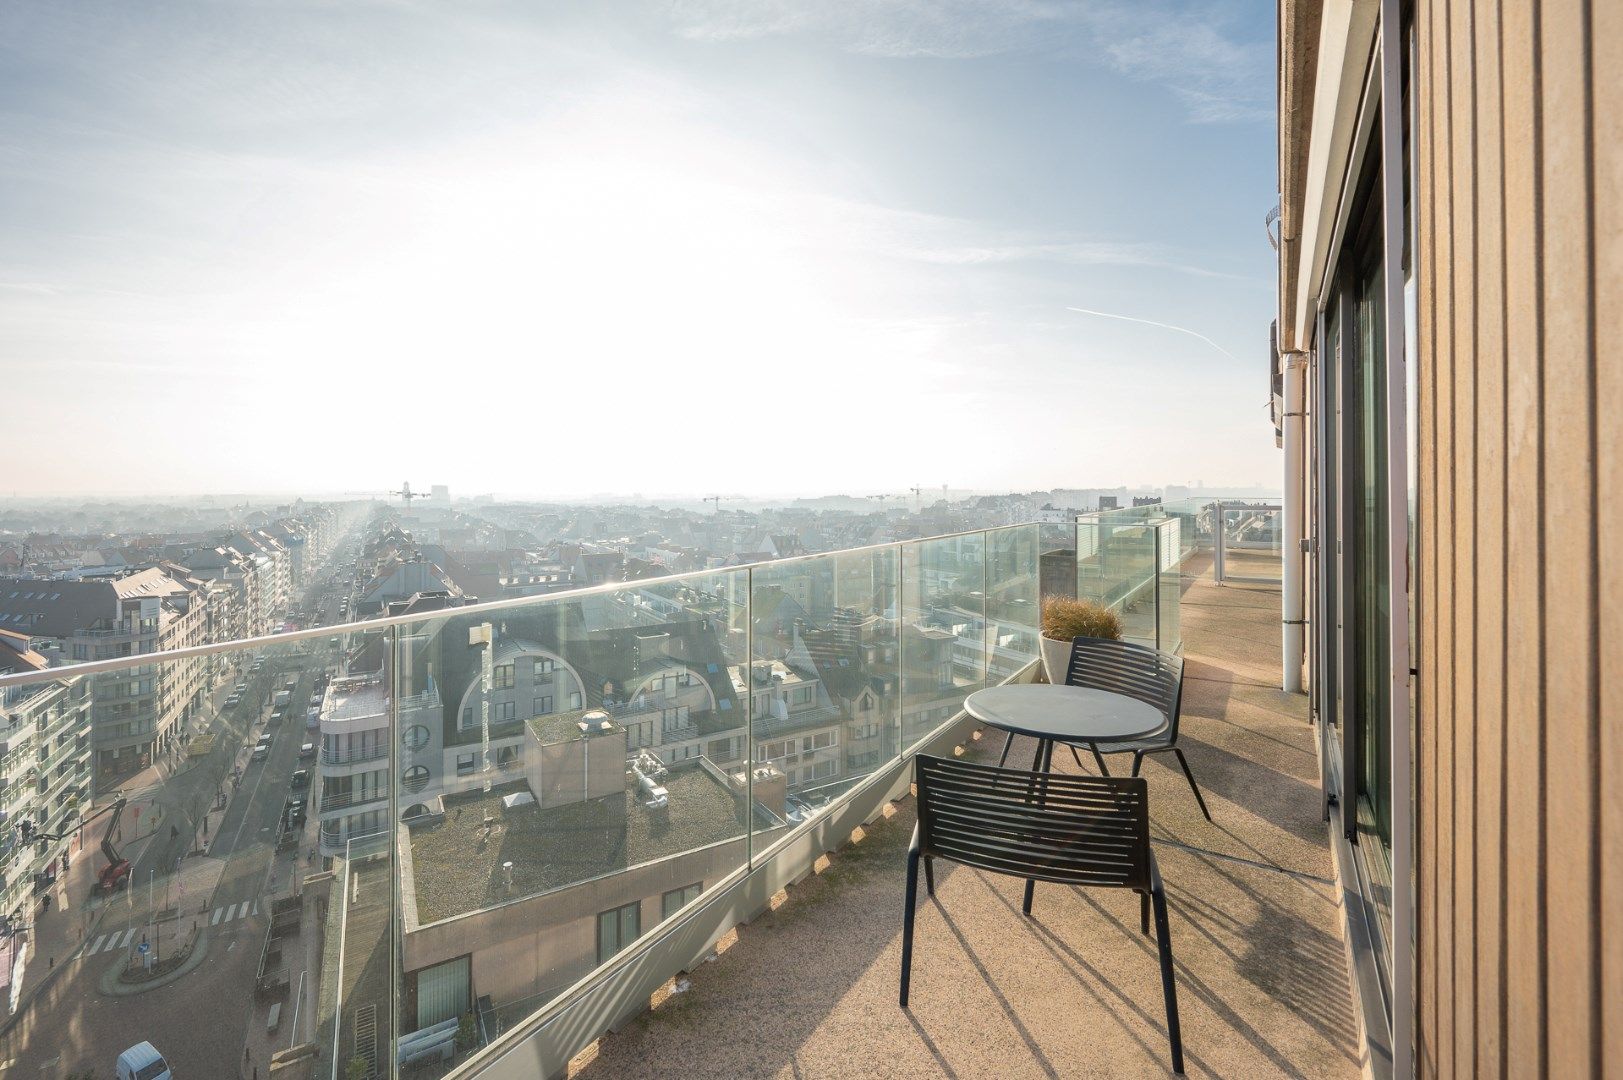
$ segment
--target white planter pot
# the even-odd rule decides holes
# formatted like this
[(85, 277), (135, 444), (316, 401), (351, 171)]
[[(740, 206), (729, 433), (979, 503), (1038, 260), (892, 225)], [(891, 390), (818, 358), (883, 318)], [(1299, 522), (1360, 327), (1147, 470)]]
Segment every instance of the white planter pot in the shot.
[(1055, 685), (1063, 685), (1066, 679), (1072, 648), (1072, 642), (1068, 640), (1063, 641), (1050, 638), (1045, 635), (1040, 637), (1041, 653), (1045, 675), (1049, 683)]

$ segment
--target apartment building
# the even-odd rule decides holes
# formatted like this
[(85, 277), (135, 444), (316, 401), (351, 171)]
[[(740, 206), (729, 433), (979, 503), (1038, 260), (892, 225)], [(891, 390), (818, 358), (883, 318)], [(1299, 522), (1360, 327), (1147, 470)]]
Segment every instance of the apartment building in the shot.
[(1616, 673), (1623, 665), (1623, 581), (1611, 488), (1623, 450), (1615, 419), (1623, 381), (1615, 328), (1623, 311), (1623, 143), (1616, 137), (1623, 78), (1623, 10), (1614, 4), (1285, 0), (1280, 4), (1279, 271), (1275, 413), (1286, 460), (1284, 628), (1286, 689), (1310, 685), (1367, 1057), (1377, 1075), (1597, 1077), (1623, 1054), (1623, 725)]
[(249, 615), (249, 625), (255, 636), (271, 633), (279, 626), (292, 596), (291, 561), (286, 548), (264, 530), (242, 530), (225, 539), (220, 546), (244, 559), (252, 568), (250, 587), (246, 590)]
[[(320, 852), (325, 856), (343, 856), (352, 842), (378, 839), (390, 829), (390, 741), (397, 715), (403, 748), (419, 747), (419, 733), (438, 723), (442, 704), (431, 680), (424, 690), (395, 702), (383, 670), (373, 673), (333, 678), (325, 688), (319, 706), (319, 784), (314, 797), (319, 825)], [(400, 789), (403, 806), (425, 795), (432, 774), (403, 753)]]
[[(208, 587), (175, 566), (160, 566), (74, 581), (0, 578), (0, 629), (26, 635), (53, 664), (99, 660), (171, 650), (204, 643), (214, 634)], [(108, 777), (133, 772), (170, 747), (205, 691), (207, 665), (199, 658), (145, 665), (90, 677), (96, 771)]]
[[(0, 844), (0, 918), (13, 925), (27, 921), (33, 899), (55, 882), (83, 841), (72, 830), (91, 796), (91, 734), (89, 681), (81, 678), (65, 681), (12, 687), (0, 692), (0, 820), (7, 826)], [(49, 658), (32, 647), (29, 636), (0, 629), (0, 675), (42, 670), (49, 666)], [(42, 835), (56, 839), (33, 839)]]

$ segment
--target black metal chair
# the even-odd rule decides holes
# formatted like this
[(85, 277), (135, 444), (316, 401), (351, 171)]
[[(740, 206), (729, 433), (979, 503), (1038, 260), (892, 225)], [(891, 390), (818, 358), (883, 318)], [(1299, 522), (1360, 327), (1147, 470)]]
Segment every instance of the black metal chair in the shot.
[[(1075, 638), (1066, 674), (1066, 685), (1110, 691), (1139, 700), (1159, 710), (1165, 719), (1164, 728), (1145, 738), (1127, 742), (1087, 744), (1101, 775), (1110, 776), (1102, 754), (1133, 753), (1132, 776), (1139, 776), (1145, 755), (1171, 752), (1175, 756), (1206, 820), (1213, 820), (1185, 756), (1178, 744), (1184, 662), (1180, 656), (1142, 645), (1111, 639)], [(999, 765), (1006, 761), (1013, 735), (1009, 736)], [(1068, 744), (1079, 765), (1078, 744)]]
[(991, 872), (1027, 878), (1022, 911), (1031, 914), (1036, 880), (1089, 887), (1132, 889), (1141, 896), (1141, 931), (1148, 935), (1152, 907), (1174, 1073), (1184, 1072), (1172, 953), (1164, 889), (1150, 844), (1147, 784), (1142, 778), (1098, 777), (1005, 769), (977, 763), (920, 755), (915, 759), (918, 817), (908, 855), (900, 988), (900, 1006), (908, 1006), (919, 862), (923, 861), (927, 893), (934, 897), (933, 859), (940, 858)]

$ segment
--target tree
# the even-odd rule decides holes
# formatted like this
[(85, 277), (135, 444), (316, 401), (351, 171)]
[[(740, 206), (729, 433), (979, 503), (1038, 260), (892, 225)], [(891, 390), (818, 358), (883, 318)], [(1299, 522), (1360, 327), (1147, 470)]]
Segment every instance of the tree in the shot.
[(371, 1066), (365, 1058), (358, 1055), (351, 1059), (346, 1069), (345, 1080), (367, 1080), (371, 1075)]

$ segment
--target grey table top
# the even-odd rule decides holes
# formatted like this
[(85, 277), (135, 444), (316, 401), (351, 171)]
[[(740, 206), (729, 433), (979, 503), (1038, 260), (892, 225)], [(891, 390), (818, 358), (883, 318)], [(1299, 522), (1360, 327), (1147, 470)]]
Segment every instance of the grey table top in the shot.
[(1142, 739), (1162, 729), (1165, 719), (1157, 708), (1123, 695), (1102, 690), (1044, 684), (1014, 684), (978, 690), (967, 697), (964, 707), (970, 716), (1006, 731), (1041, 739), (1077, 742), (1118, 742)]

